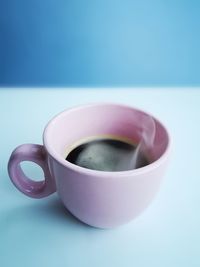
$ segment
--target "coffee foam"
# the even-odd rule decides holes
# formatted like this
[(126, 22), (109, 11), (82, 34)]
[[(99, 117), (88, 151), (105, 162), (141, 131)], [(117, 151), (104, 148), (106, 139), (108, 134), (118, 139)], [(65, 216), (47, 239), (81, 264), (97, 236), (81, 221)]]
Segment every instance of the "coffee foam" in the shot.
[[(90, 136), (79, 140), (71, 145), (65, 152), (65, 159), (69, 153), (74, 149), (79, 146), (83, 144), (97, 140), (102, 140), (106, 139), (123, 141), (124, 142), (134, 146), (136, 148), (130, 153), (124, 152), (123, 156), (116, 167), (116, 171), (123, 169), (123, 166), (127, 166), (126, 169), (130, 170), (136, 168), (141, 165), (142, 157), (141, 159), (141, 154), (144, 154), (148, 158), (145, 152), (152, 148), (154, 144), (155, 135), (156, 131), (155, 122), (153, 118), (144, 114), (142, 114), (140, 118), (140, 124), (137, 130), (137, 135), (140, 136), (140, 141), (136, 142), (129, 138), (122, 136), (112, 135), (106, 134), (102, 135)], [(99, 165), (104, 164), (104, 169), (110, 169), (106, 164), (111, 164), (110, 158), (111, 158), (116, 154), (117, 150), (113, 147), (112, 148), (101, 144), (100, 146), (97, 144), (92, 146), (92, 150), (91, 147), (84, 149), (84, 154), (82, 154), (78, 160), (79, 165), (84, 165), (84, 161), (89, 159), (93, 159), (93, 164), (98, 162)], [(102, 154), (102, 150), (104, 152), (105, 156), (104, 155), (105, 161), (99, 156)], [(87, 163), (90, 164), (90, 162)]]

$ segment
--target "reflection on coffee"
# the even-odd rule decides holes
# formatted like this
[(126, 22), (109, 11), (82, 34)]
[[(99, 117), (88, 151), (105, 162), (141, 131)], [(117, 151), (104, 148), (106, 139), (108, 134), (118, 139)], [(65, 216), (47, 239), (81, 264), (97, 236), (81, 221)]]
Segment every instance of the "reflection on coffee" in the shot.
[(115, 171), (123, 171), (130, 170), (138, 168), (143, 167), (149, 164), (149, 162), (144, 154), (140, 151), (139, 147), (132, 143), (118, 138), (111, 138), (103, 137), (99, 136), (99, 137), (89, 139), (81, 144), (72, 149), (67, 155), (66, 160), (76, 165), (93, 170), (108, 171), (114, 172)]

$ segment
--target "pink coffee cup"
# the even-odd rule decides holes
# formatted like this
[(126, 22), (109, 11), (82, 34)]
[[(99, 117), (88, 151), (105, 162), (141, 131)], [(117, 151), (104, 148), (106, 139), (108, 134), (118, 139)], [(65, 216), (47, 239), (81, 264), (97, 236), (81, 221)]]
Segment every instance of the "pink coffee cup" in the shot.
[[(130, 221), (140, 214), (152, 201), (159, 189), (162, 178), (166, 168), (169, 156), (170, 140), (168, 132), (161, 122), (150, 115), (142, 111), (131, 107), (115, 104), (91, 104), (70, 109), (63, 112), (54, 117), (47, 125), (44, 131), (43, 138), (43, 145), (31, 144), (24, 144), (18, 147), (13, 151), (8, 164), (8, 170), (10, 178), (16, 187), (23, 193), (32, 198), (43, 198), (57, 191), (60, 198), (65, 207), (76, 217), (85, 223), (100, 228), (108, 228), (115, 227)], [(91, 136), (105, 135), (106, 134), (120, 136), (138, 141), (140, 140), (141, 116), (148, 116), (152, 118), (155, 124), (155, 135), (152, 146), (148, 150), (148, 156), (150, 160), (150, 164), (144, 167), (127, 171), (116, 172), (98, 171), (84, 168), (71, 163), (65, 160), (65, 153), (66, 149), (79, 140)], [(44, 181), (34, 181), (26, 177), (19, 163), (24, 161), (32, 161), (39, 165), (44, 171)]]

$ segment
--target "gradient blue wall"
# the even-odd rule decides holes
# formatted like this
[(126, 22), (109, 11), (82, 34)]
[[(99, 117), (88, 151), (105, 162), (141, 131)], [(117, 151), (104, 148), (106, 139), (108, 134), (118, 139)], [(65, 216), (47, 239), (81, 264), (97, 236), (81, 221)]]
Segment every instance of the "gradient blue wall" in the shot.
[(31, 0), (0, 0), (0, 86), (126, 86), (175, 85), (200, 85), (200, 1), (168, 0), (142, 0), (138, 1), (130, 0), (81, 0)]

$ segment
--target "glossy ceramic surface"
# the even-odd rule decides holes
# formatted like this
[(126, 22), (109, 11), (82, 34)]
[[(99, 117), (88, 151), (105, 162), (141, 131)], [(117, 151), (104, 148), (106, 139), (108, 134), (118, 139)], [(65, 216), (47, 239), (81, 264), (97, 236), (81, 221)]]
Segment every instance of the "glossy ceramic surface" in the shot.
[[(44, 146), (26, 144), (19, 147), (13, 152), (9, 161), (8, 168), (11, 179), (17, 188), (25, 194), (31, 197), (38, 198), (44, 197), (56, 191), (67, 209), (75, 216), (82, 221), (93, 226), (103, 228), (111, 228), (128, 222), (133, 219), (138, 215), (149, 205), (159, 189), (162, 178), (165, 171), (169, 156), (170, 139), (166, 129), (157, 119), (153, 118), (156, 129), (154, 143), (148, 150), (148, 154), (151, 160), (151, 164), (142, 168), (130, 171), (116, 172), (104, 172), (91, 170), (79, 167), (64, 160), (65, 149), (73, 143), (84, 137), (102, 134), (107, 134), (123, 136), (135, 140), (140, 140), (141, 136), (141, 123), (144, 116), (150, 116), (142, 111), (126, 106), (114, 104), (90, 104), (92, 105), (83, 106), (64, 111), (52, 119), (46, 127), (43, 136)], [(20, 162), (25, 160), (30, 160), (40, 165), (43, 169), (45, 176), (45, 181), (35, 182), (27, 178), (21, 169)]]

